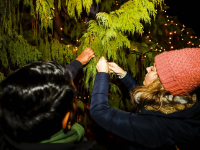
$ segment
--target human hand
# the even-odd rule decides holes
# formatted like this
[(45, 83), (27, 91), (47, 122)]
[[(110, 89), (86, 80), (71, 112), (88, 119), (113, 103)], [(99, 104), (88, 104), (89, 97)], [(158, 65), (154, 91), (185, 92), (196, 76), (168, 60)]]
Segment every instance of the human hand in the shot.
[(101, 57), (98, 62), (96, 66), (98, 72), (103, 72), (108, 73), (109, 69), (107, 62), (107, 60), (103, 57)]
[(75, 59), (81, 62), (83, 66), (84, 65), (87, 64), (94, 56), (95, 58), (94, 51), (92, 49), (88, 48), (87, 48)]
[(120, 76), (121, 77), (123, 77), (126, 73), (124, 70), (115, 63), (113, 62), (109, 62), (109, 68), (111, 73), (113, 73), (113, 72)]

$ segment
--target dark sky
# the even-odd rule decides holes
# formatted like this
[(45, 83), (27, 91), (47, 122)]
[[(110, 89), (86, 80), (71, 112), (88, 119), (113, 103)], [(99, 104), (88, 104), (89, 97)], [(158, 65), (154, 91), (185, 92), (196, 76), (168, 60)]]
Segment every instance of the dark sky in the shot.
[(198, 37), (200, 37), (200, 9), (199, 0), (165, 0), (165, 4), (171, 8), (167, 10), (167, 14), (171, 16), (177, 16), (179, 21), (187, 27), (193, 29)]

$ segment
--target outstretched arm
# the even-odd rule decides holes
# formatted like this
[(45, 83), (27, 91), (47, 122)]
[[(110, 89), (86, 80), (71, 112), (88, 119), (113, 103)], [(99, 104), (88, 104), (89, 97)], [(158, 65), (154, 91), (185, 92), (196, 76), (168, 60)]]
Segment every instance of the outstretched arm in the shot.
[(109, 62), (109, 68), (111, 73), (114, 73), (112, 72), (116, 73), (117, 76), (118, 74), (120, 81), (121, 79), (121, 81), (126, 87), (129, 91), (131, 90), (135, 87), (139, 85), (137, 81), (132, 77), (132, 75), (124, 70), (119, 66), (115, 63), (113, 62)]
[(106, 60), (102, 57), (97, 64), (97, 68), (98, 72), (96, 76), (91, 99), (90, 112), (91, 116), (96, 123), (108, 131), (121, 137), (129, 141), (151, 148), (156, 148), (169, 141), (167, 138), (170, 138), (168, 129), (166, 128), (164, 122), (160, 121), (158, 117), (153, 115), (149, 115), (141, 114), (141, 115), (112, 108), (109, 107), (108, 102), (109, 81), (108, 66)]
[(88, 48), (87, 48), (75, 59), (77, 60), (75, 60), (71, 63), (66, 66), (67, 69), (69, 69), (72, 75), (73, 80), (74, 79), (78, 71), (79, 70), (83, 68), (83, 65), (87, 64), (94, 56), (95, 58), (94, 51), (92, 49)]

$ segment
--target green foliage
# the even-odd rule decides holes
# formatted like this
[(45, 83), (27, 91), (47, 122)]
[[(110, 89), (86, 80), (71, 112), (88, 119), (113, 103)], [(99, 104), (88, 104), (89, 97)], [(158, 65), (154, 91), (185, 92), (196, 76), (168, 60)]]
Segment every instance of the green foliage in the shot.
[[(110, 14), (103, 12), (96, 14), (97, 21), (91, 20), (88, 24), (88, 28), (86, 33), (82, 36), (81, 41), (81, 48), (83, 49), (87, 47), (91, 47), (94, 51), (97, 56), (102, 56), (106, 57), (109, 61), (113, 61), (127, 68), (127, 63), (126, 54), (124, 49), (131, 46), (130, 42), (125, 33), (134, 34), (135, 32), (141, 34), (143, 30), (143, 26), (140, 21), (142, 20), (146, 23), (150, 23), (151, 19), (151, 14), (154, 18), (156, 14), (155, 5), (157, 5), (157, 2), (153, 2), (146, 0), (133, 0), (135, 1), (130, 0), (124, 4), (116, 11), (111, 12)], [(94, 78), (92, 78), (92, 82), (88, 82), (91, 77), (95, 76), (96, 72), (92, 70), (96, 64), (86, 66), (86, 74), (85, 87), (88, 89), (93, 84), (89, 84), (94, 82)], [(131, 63), (133, 67), (136, 64)], [(144, 45), (147, 47), (149, 46)], [(94, 61), (90, 62), (93, 63)]]
[(41, 22), (41, 27), (43, 30), (43, 26), (47, 32), (47, 30), (48, 26), (53, 32), (53, 21), (50, 19), (54, 17), (53, 9), (54, 7), (54, 0), (47, 0), (49, 1), (43, 0), (36, 0), (36, 9), (35, 11), (36, 15), (35, 15), (37, 19), (39, 19)]
[(81, 101), (77, 101), (77, 107), (81, 109), (83, 112), (85, 108), (85, 107), (83, 102)]
[[(167, 35), (171, 32), (177, 31), (177, 35), (184, 33), (180, 30), (180, 26), (175, 26), (174, 22), (179, 23), (176, 17), (173, 22), (167, 21), (164, 14), (160, 8), (157, 12), (156, 8), (162, 7), (164, 1), (160, 0), (124, 0), (120, 1), (119, 10), (115, 0), (96, 0), (95, 2), (92, 0), (58, 0), (58, 4), (55, 4), (54, 0), (8, 0), (10, 1), (2, 0), (0, 2), (0, 15), (1, 19), (0, 26), (0, 59), (1, 65), (5, 68), (20, 67), (31, 61), (44, 60), (42, 61), (53, 60), (65, 65), (69, 63), (87, 47), (91, 47), (97, 56), (84, 68), (84, 78), (79, 81), (84, 83), (84, 88), (91, 92), (94, 82), (95, 76), (97, 72), (95, 68), (100, 56), (104, 56), (109, 61), (114, 61), (126, 70), (130, 71), (133, 76), (140, 79), (144, 76), (146, 67), (153, 64), (155, 55), (158, 54), (158, 50), (154, 49), (160, 49), (167, 46), (166, 41), (162, 37)], [(99, 10), (104, 12), (96, 13), (96, 18), (91, 20), (91, 16), (87, 16), (90, 21), (85, 25), (83, 14), (91, 15), (89, 10), (94, 6), (93, 3), (98, 6)], [(111, 92), (121, 95), (117, 86), (110, 84)], [(187, 34), (183, 34), (184, 40), (190, 40)], [(146, 39), (146, 34), (150, 30), (152, 34)], [(119, 102), (117, 107), (123, 108), (124, 106)], [(80, 38), (79, 43), (72, 41)], [(61, 32), (60, 30), (61, 25), (65, 29)], [(180, 42), (175, 42), (179, 45), (184, 45)], [(19, 8), (19, 2), (23, 5)], [(191, 30), (186, 32), (193, 34)], [(194, 43), (198, 43), (198, 40), (194, 40)], [(61, 40), (61, 38), (65, 39), (70, 38), (67, 40)], [(167, 5), (162, 8), (167, 9)], [(163, 26), (166, 22), (168, 26)]]
[(115, 0), (103, 0), (101, 1), (100, 12), (110, 12), (112, 10), (112, 6), (115, 4)]
[(73, 38), (78, 39), (81, 37), (83, 30), (85, 26), (85, 24), (83, 22), (79, 23), (77, 22), (76, 26), (74, 26), (72, 30), (70, 35), (71, 39), (75, 39)]
[(143, 30), (143, 26), (140, 21), (141, 20), (145, 22), (146, 23), (150, 23), (151, 19), (151, 17), (152, 15), (155, 19), (156, 12), (155, 8), (155, 4), (157, 4), (157, 0), (152, 2), (148, 0), (130, 0), (124, 4), (116, 11), (114, 11), (109, 14), (103, 12), (97, 14), (97, 18), (98, 24), (102, 24), (104, 28), (110, 28), (111, 30), (115, 30), (120, 31), (123, 33), (127, 32), (130, 33), (134, 34), (136, 32), (141, 34)]
[[(90, 13), (90, 9), (93, 3), (93, 0), (66, 0), (66, 6), (68, 11), (67, 11), (69, 15), (69, 17), (74, 18), (76, 18), (76, 11), (79, 19), (81, 16), (81, 14), (83, 7), (86, 11), (88, 15)], [(101, 0), (96, 0), (97, 5), (100, 1)]]
[(0, 72), (0, 83), (5, 79), (4, 74)]
[(29, 62), (33, 61), (37, 61), (40, 57), (41, 59), (41, 54), (36, 47), (33, 46), (28, 43), (22, 36), (17, 34), (2, 18), (1, 20), (1, 24), (3, 24), (2, 29), (0, 34), (1, 36), (1, 40), (0, 55), (2, 64), (6, 69), (8, 66), (8, 60), (9, 58), (12, 64), (12, 65), (16, 66), (21, 67)]

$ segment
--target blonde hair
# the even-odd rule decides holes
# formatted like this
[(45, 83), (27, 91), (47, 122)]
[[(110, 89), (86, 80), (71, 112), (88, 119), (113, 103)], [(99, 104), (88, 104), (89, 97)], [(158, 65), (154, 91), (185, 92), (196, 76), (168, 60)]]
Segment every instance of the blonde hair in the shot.
[[(137, 105), (144, 106), (146, 107), (144, 108), (151, 108), (151, 110), (160, 111), (162, 112), (162, 108), (171, 107), (173, 107), (175, 110), (180, 111), (185, 109), (189, 106), (188, 104), (193, 104), (194, 102), (191, 95), (178, 96), (181, 98), (185, 100), (186, 102), (186, 104), (179, 104), (181, 103), (176, 101), (174, 101), (174, 100), (176, 96), (173, 96), (172, 100), (169, 100), (169, 95), (171, 95), (170, 92), (165, 90), (162, 84), (159, 79), (158, 77), (154, 82), (147, 86), (139, 86), (135, 88), (130, 92), (131, 100), (134, 110), (135, 109), (139, 106)], [(167, 101), (167, 102), (162, 100), (165, 98)], [(136, 102), (139, 101), (139, 103)], [(179, 106), (181, 105), (181, 107)], [(148, 107), (149, 106), (151, 107)]]

